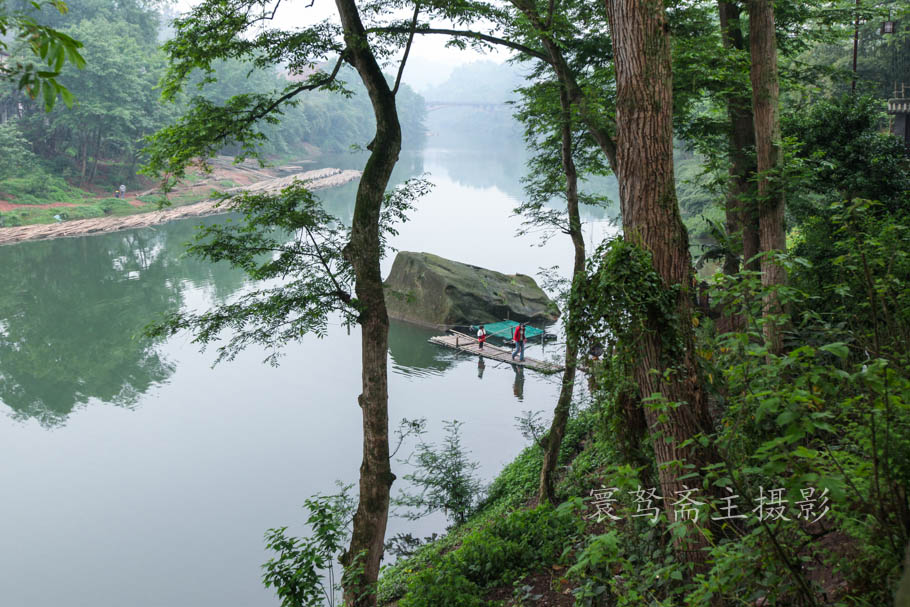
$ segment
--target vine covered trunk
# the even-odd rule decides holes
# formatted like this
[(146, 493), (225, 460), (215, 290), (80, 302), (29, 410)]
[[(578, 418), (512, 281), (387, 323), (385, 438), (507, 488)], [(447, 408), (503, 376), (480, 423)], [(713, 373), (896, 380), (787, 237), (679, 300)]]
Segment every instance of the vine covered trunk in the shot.
[(351, 544), (341, 561), (346, 570), (342, 581), (345, 604), (350, 606), (371, 607), (376, 605), (375, 586), (383, 553), (390, 498), (390, 488), (395, 478), (391, 471), (389, 450), (387, 360), (389, 322), (385, 304), (380, 267), (381, 246), (380, 235), (380, 217), (386, 189), (401, 148), (401, 132), (394, 96), (371, 50), (354, 0), (336, 0), (346, 42), (345, 59), (356, 68), (368, 92), (376, 118), (376, 134), (370, 146), (371, 154), (364, 169), (356, 195), (350, 241), (344, 251), (354, 270), (362, 336), (362, 392), (359, 398), (363, 423), (363, 457), (360, 470), (359, 503), (354, 517)]
[[(680, 479), (691, 471), (683, 466), (695, 466), (696, 471), (715, 458), (694, 443), (684, 446), (684, 442), (700, 433), (710, 432), (711, 424), (695, 358), (692, 318), (693, 279), (687, 234), (678, 209), (673, 170), (672, 81), (669, 34), (662, 0), (606, 0), (613, 44), (617, 91), (616, 106), (618, 175), (624, 239), (648, 251), (665, 289), (675, 289), (674, 331), (660, 330), (667, 320), (649, 316), (635, 338), (633, 350), (635, 372), (654, 451), (665, 512), (671, 522), (677, 519), (673, 504), (699, 485), (698, 479)], [(705, 542), (701, 534), (675, 540), (675, 548), (681, 560), (698, 563), (705, 561)]]

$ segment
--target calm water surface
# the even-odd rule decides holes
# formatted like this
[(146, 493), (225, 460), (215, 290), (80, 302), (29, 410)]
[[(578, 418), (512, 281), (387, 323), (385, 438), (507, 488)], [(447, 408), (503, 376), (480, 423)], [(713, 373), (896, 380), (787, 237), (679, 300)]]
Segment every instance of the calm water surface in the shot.
[[(200, 309), (231, 296), (246, 285), (243, 276), (227, 267), (199, 262), (182, 254), (198, 219), (138, 231), (0, 247), (0, 591), (0, 605), (11, 607), (237, 607), (278, 605), (276, 597), (262, 586), (260, 565), (267, 559), (262, 536), (268, 527), (285, 526), (303, 534), (301, 503), (311, 494), (333, 492), (335, 481), (355, 482), (361, 457), (359, 333), (333, 325), (326, 339), (307, 337), (288, 347), (278, 369), (260, 363), (266, 353), (254, 349), (212, 369), (213, 352), (201, 353), (186, 335), (159, 342), (136, 336), (146, 323), (178, 308)], [(428, 149), (401, 157), (395, 180), (427, 172), (436, 185), (392, 244), (398, 249), (430, 252), (509, 273), (535, 274), (540, 267), (571, 265), (571, 247), (565, 236), (538, 248), (536, 237), (514, 237), (519, 220), (509, 216), (521, 195), (523, 156), (516, 145), (511, 150), (448, 148), (431, 139)], [(390, 338), (390, 419), (427, 417), (430, 441), (441, 438), (444, 419), (464, 420), (463, 440), (487, 482), (525, 445), (513, 422), (523, 410), (551, 410), (559, 388), (554, 381), (528, 371), (522, 380), (507, 366), (486, 365), (426, 343), (433, 332), (393, 322)], [(342, 217), (350, 217), (355, 184), (323, 193), (328, 208)], [(440, 516), (416, 523), (392, 518), (389, 533), (404, 531), (425, 535), (445, 526)], [(598, 239), (610, 230), (602, 215), (589, 212), (586, 236)], [(396, 463), (399, 478), (409, 470)]]

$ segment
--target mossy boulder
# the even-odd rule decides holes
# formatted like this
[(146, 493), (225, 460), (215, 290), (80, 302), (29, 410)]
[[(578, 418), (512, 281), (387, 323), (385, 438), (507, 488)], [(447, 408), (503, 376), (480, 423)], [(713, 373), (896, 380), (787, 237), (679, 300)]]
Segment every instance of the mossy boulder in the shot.
[(385, 282), (387, 307), (390, 317), (424, 325), (437, 327), (494, 322), (505, 319), (542, 324), (554, 322), (560, 316), (557, 306), (536, 283), (533, 278), (520, 274), (508, 275), (484, 268), (458, 262), (427, 253), (402, 251), (397, 254), (390, 273)]

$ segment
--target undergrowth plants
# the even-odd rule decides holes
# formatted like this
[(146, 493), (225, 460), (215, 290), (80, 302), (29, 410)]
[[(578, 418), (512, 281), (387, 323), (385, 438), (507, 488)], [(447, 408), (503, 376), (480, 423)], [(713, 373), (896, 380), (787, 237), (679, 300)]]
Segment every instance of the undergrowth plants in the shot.
[[(874, 203), (834, 206), (841, 229), (832, 243), (818, 244), (822, 232), (807, 229), (797, 250), (824, 249), (833, 262), (824, 266), (826, 288), (817, 288), (815, 258), (781, 257), (791, 280), (775, 289), (785, 314), (771, 318), (761, 312), (766, 290), (756, 272), (716, 276), (710, 294), (712, 312), (694, 318), (701, 371), (714, 413), (714, 433), (696, 438), (718, 453), (719, 461), (689, 474), (690, 486), (703, 490), (698, 522), (679, 520), (670, 524), (664, 511), (656, 522), (630, 516), (593, 522), (591, 491), (605, 486), (616, 490), (615, 495), (633, 494), (654, 481), (655, 467), (647, 439), (631, 446), (618, 438), (631, 429), (618, 422), (629, 410), (627, 350), (621, 339), (609, 342), (602, 360), (590, 361), (596, 384), (594, 403), (572, 419), (573, 445), (563, 454), (565, 467), (557, 492), (563, 504), (555, 510), (523, 510), (533, 493), (540, 464), (540, 447), (531, 445), (494, 481), (478, 515), (468, 521), (441, 550), (425, 545), (419, 567), (406, 560), (414, 575), (387, 569), (386, 580), (397, 580), (397, 592), (382, 597), (408, 607), (435, 605), (488, 605), (495, 588), (516, 587), (515, 604), (526, 604), (533, 593), (523, 577), (552, 565), (564, 566), (576, 605), (620, 607), (744, 605), (817, 607), (890, 605), (910, 531), (910, 379), (906, 343), (910, 306), (903, 286), (910, 280), (904, 223), (891, 215), (876, 215)], [(638, 288), (615, 289), (611, 296), (624, 311), (608, 322), (618, 336), (642, 314), (660, 313), (664, 306), (645, 278)], [(674, 535), (699, 532), (707, 541), (702, 566), (681, 562), (672, 548)], [(765, 345), (763, 323), (776, 322), (786, 330), (784, 352), (774, 355)], [(531, 533), (526, 544), (515, 543), (508, 530), (515, 521), (526, 521), (526, 528), (560, 529), (552, 535)], [(622, 242), (610, 254), (633, 266), (637, 253)], [(733, 317), (731, 332), (717, 334), (717, 309)]]

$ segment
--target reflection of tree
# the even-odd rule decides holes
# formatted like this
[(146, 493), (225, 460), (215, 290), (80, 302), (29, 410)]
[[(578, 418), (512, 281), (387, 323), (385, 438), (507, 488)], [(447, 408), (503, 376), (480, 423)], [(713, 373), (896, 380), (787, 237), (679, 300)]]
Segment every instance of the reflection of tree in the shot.
[(440, 334), (440, 332), (393, 320), (390, 325), (389, 338), (389, 349), (394, 369), (407, 374), (440, 373), (452, 367), (455, 363), (454, 356), (438, 345), (431, 344), (428, 340), (431, 336)]
[(92, 398), (130, 408), (149, 387), (166, 380), (175, 368), (159, 355), (154, 341), (138, 336), (142, 328), (150, 321), (181, 304), (183, 289), (193, 285), (211, 285), (215, 297), (223, 297), (241, 284), (236, 274), (182, 256), (182, 243), (190, 239), (195, 221), (165, 225), (155, 230), (130, 231), (101, 236), (30, 243), (0, 248), (0, 342), (0, 401), (13, 409), (14, 417), (36, 419), (47, 427), (63, 423), (75, 407)]
[[(519, 131), (493, 136), (494, 130), (484, 129), (482, 124), (474, 124), (458, 129), (441, 131), (430, 138), (428, 144), (438, 155), (438, 160), (453, 181), (466, 187), (483, 188), (494, 187), (517, 201), (526, 199), (522, 181), (527, 174), (529, 153)], [(579, 184), (582, 191), (605, 195), (615, 202), (608, 208), (583, 206), (580, 210), (583, 221), (596, 221), (618, 216), (618, 185), (614, 177), (594, 177)], [(554, 199), (553, 208), (561, 208), (565, 203)], [(511, 115), (505, 115), (505, 121), (515, 122)]]

